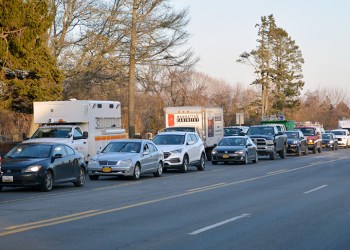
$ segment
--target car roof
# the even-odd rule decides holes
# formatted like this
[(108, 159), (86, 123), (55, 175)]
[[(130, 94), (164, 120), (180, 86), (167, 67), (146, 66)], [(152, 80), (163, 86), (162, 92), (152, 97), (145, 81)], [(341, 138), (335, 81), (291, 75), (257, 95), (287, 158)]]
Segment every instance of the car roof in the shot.
[(147, 139), (140, 139), (132, 138), (128, 138), (126, 139), (118, 139), (110, 141), (112, 142), (151, 142), (151, 140)]
[(222, 139), (233, 138), (249, 138), (249, 136), (243, 135), (245, 136), (234, 135), (232, 136), (227, 136)]
[(186, 135), (188, 133), (196, 134), (196, 132), (192, 132), (176, 131), (170, 131), (168, 132), (161, 132), (158, 134), (156, 135), (169, 135), (173, 134), (182, 135)]

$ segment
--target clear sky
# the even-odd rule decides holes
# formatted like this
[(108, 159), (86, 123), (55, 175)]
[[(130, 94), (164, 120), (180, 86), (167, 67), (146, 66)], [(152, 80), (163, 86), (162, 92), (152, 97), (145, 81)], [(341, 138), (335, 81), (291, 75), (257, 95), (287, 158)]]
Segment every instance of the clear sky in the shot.
[(174, 0), (175, 8), (189, 7), (190, 11), (189, 16), (191, 20), (188, 30), (192, 35), (189, 43), (201, 60), (198, 64), (196, 69), (210, 76), (224, 80), (232, 84), (240, 83), (247, 86), (254, 80), (253, 70), (249, 66), (235, 62), (243, 51), (249, 52), (257, 47), (257, 29), (255, 25), (260, 22), (261, 17), (273, 14), (277, 25), (287, 31), (289, 35), (294, 40), (302, 52), (305, 62), (303, 66), (303, 72), (305, 84), (304, 90), (315, 90), (319, 88), (337, 88), (350, 93), (350, 0), (215, 0)]

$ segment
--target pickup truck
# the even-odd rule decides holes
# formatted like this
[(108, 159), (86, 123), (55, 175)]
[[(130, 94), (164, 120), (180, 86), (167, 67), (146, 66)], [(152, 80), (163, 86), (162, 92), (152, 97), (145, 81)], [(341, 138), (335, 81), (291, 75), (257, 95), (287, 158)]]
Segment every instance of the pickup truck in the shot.
[(287, 142), (287, 136), (282, 132), (278, 130), (277, 126), (273, 125), (256, 125), (250, 127), (247, 132), (247, 134), (253, 141), (257, 146), (258, 155), (264, 156), (269, 155), (271, 160), (275, 160), (277, 152), (281, 158), (285, 158), (286, 154)]

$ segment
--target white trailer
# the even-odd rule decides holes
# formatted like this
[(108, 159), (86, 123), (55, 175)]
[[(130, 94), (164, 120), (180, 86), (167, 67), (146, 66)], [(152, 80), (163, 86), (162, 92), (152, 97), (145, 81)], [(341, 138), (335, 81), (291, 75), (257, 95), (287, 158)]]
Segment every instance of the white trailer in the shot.
[(26, 142), (41, 141), (59, 141), (64, 143), (70, 145), (84, 155), (86, 161), (103, 149), (111, 140), (123, 138), (127, 138), (125, 130), (121, 128), (121, 107), (120, 102), (114, 101), (82, 100), (73, 100), (67, 101), (59, 101), (37, 102), (33, 102), (34, 114), (33, 119), (34, 125), (37, 129)]
[(350, 133), (350, 119), (345, 119), (343, 120), (339, 120), (338, 123), (338, 128), (343, 129), (345, 129), (349, 131)]
[(166, 130), (184, 127), (187, 128), (192, 128), (197, 131), (199, 135), (203, 141), (206, 149), (207, 156), (210, 160), (211, 151), (215, 146), (223, 137), (224, 133), (223, 129), (224, 125), (223, 118), (223, 109), (219, 107), (193, 106), (184, 106), (180, 107), (164, 107), (166, 122)]

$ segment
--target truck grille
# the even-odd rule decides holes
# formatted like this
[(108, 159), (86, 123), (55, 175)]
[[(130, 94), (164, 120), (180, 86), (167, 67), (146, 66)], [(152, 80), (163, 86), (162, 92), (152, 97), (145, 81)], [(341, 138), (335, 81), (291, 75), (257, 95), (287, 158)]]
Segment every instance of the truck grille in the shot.
[(253, 140), (256, 145), (259, 146), (266, 146), (266, 139), (260, 138), (254, 138)]

